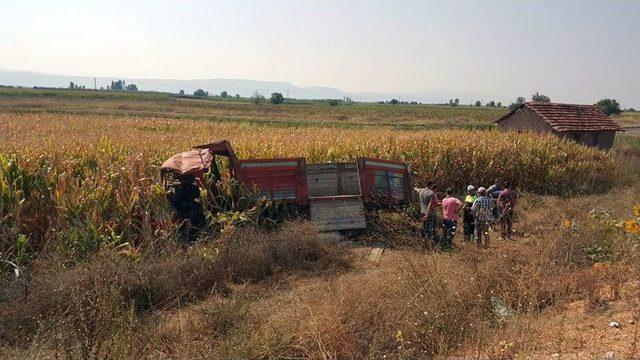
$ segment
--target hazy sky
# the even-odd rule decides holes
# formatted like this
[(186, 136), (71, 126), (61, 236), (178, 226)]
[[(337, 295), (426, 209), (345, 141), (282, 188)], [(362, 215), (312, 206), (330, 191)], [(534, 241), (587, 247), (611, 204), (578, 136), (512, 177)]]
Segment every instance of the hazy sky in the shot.
[(565, 1), (274, 1), (52, 1), (0, 0), (0, 69), (27, 70), (86, 76), (119, 76), (131, 78), (235, 78), (287, 81), (299, 86), (330, 86), (349, 91), (417, 92), (435, 89), (450, 89), (483, 94), (505, 101), (539, 90), (558, 101), (591, 103), (602, 97), (615, 97), (625, 106), (640, 107), (640, 0)]

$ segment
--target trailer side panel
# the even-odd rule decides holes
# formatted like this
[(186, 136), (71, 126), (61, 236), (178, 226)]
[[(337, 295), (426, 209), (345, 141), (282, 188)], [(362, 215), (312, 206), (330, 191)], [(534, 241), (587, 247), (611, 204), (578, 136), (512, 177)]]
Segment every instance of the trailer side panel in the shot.
[(410, 181), (408, 165), (404, 163), (372, 158), (359, 158), (358, 161), (362, 194), (366, 201), (371, 201), (385, 199), (391, 200), (395, 203), (404, 203), (410, 201)]
[(305, 170), (306, 166), (304, 158), (285, 158), (281, 159), (261, 159), (239, 160), (237, 164), (237, 179), (245, 185), (259, 189), (261, 196), (271, 200), (277, 200), (306, 205), (308, 204), (308, 196)]

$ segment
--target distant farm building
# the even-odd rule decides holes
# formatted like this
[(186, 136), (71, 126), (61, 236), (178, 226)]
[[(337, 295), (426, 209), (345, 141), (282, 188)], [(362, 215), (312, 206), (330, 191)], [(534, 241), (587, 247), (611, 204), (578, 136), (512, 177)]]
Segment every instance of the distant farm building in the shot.
[(544, 133), (552, 133), (564, 138), (572, 139), (581, 144), (606, 149), (611, 148), (617, 131), (624, 131), (621, 127), (593, 105), (582, 105), (534, 102), (524, 103), (496, 121), (500, 129), (504, 131), (530, 131)]

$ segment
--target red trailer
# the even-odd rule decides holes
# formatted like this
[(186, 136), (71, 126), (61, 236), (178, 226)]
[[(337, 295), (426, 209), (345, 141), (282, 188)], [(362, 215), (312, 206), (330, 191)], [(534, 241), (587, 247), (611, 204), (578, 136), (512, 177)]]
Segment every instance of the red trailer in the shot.
[(235, 163), (235, 176), (238, 181), (249, 186), (254, 186), (260, 190), (260, 194), (268, 199), (296, 203), (303, 206), (308, 205), (308, 195), (305, 174), (306, 163), (304, 158), (282, 158), (278, 159), (256, 159), (240, 160)]
[(245, 185), (259, 189), (261, 195), (268, 199), (293, 203), (308, 209), (311, 219), (322, 230), (349, 230), (366, 228), (365, 208), (399, 205), (410, 201), (410, 173), (408, 165), (404, 163), (372, 158), (357, 158), (355, 162), (345, 163), (333, 163), (307, 164), (304, 158), (252, 159), (238, 160), (229, 142), (224, 140), (214, 143), (197, 146), (193, 150), (173, 156), (162, 165), (162, 172), (172, 172), (179, 175), (189, 173), (198, 176), (209, 170), (219, 175), (215, 162), (215, 156), (223, 156), (229, 159), (229, 166), (232, 176)]

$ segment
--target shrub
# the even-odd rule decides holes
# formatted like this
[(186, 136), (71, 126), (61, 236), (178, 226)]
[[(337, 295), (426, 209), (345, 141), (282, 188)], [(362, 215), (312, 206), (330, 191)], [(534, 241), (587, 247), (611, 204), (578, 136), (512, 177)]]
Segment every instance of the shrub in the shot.
[(208, 92), (203, 90), (204, 89), (197, 89), (193, 94), (194, 97), (203, 98), (209, 96), (209, 94)]
[(618, 115), (622, 113), (622, 111), (620, 107), (620, 104), (614, 99), (603, 99), (599, 101), (598, 101), (595, 105), (598, 109), (608, 116), (613, 115)]
[(536, 93), (532, 95), (532, 101), (537, 102), (541, 102), (548, 103), (551, 101), (549, 97), (538, 92), (536, 92)]
[(277, 92), (275, 92), (271, 94), (270, 98), (270, 102), (273, 104), (280, 104), (284, 102), (284, 98), (282, 94)]

